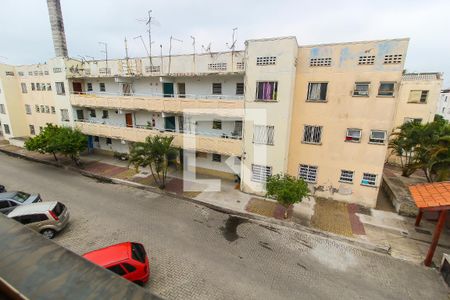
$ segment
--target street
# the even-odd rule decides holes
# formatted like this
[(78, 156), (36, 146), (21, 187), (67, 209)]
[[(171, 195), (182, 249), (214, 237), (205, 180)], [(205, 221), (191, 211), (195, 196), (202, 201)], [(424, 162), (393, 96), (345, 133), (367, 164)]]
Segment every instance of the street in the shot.
[(145, 287), (160, 296), (169, 299), (333, 299), (337, 298), (346, 299), (447, 299), (447, 290), (437, 271), (405, 262), (383, 255), (360, 249), (332, 240), (276, 226), (267, 226), (232, 217), (183, 200), (119, 185), (101, 183), (73, 172), (0, 154), (0, 182), (9, 190), (20, 190), (40, 193), (44, 201), (62, 201), (70, 210), (72, 219), (68, 227), (53, 240), (78, 254), (123, 241), (137, 241), (144, 244), (149, 255), (151, 267), (151, 280)]

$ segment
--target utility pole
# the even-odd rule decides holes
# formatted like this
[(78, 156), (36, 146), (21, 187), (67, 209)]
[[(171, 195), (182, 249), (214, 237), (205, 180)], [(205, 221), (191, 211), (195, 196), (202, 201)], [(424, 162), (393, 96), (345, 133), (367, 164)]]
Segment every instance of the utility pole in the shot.
[(99, 42), (99, 44), (104, 46), (104, 50), (103, 50), (100, 52), (105, 53), (105, 57), (106, 71), (105, 73), (108, 74), (108, 44), (105, 42)]

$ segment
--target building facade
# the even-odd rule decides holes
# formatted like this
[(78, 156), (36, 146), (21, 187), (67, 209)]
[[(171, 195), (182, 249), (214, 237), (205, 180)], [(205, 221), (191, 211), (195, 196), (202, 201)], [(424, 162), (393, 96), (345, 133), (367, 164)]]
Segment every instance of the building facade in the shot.
[(440, 94), (440, 98), (439, 99), (436, 113), (441, 116), (445, 119), (449, 121), (450, 121), (450, 89), (443, 89)]

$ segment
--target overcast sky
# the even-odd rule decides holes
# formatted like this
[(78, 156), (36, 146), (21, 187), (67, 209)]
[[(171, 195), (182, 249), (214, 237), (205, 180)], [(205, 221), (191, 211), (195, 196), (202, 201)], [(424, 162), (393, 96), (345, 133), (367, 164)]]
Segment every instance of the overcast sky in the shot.
[[(164, 54), (168, 52), (170, 35), (184, 42), (173, 42), (173, 53), (193, 52), (191, 36), (195, 36), (197, 43), (197, 52), (201, 52), (201, 45), (207, 46), (210, 42), (212, 51), (226, 50), (231, 40), (232, 29), (237, 27), (237, 49), (243, 49), (245, 39), (279, 36), (296, 36), (299, 44), (310, 44), (407, 37), (411, 38), (407, 57), (406, 68), (409, 72), (424, 72), (437, 71), (445, 73), (445, 86), (450, 88), (450, 0), (379, 0), (375, 1), (353, 0), (328, 1), (324, 0), (305, 1), (245, 0), (208, 1), (192, 0), (188, 1), (174, 0), (61, 0), (68, 48), (70, 57), (87, 56), (103, 58), (99, 41), (108, 42), (109, 57), (119, 58), (125, 55), (123, 39), (127, 36), (130, 56), (145, 56), (145, 50), (140, 40), (132, 38), (141, 35), (148, 41), (145, 24), (136, 19), (146, 19), (148, 10), (152, 9), (155, 22), (152, 29), (154, 43), (152, 47), (152, 52), (158, 54), (162, 43)], [(23, 64), (43, 62), (54, 56), (46, 0), (3, 0), (0, 12), (0, 62), (11, 64)]]

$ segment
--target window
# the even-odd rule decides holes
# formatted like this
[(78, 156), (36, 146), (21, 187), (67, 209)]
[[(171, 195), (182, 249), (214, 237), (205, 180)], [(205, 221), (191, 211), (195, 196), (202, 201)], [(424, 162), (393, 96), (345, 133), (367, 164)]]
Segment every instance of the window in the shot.
[(378, 92), (378, 96), (394, 96), (394, 89), (395, 83), (391, 82), (381, 82), (379, 88)]
[(38, 114), (40, 111), (39, 105), (35, 105), (35, 110)]
[(32, 70), (31, 72), (30, 70), (28, 73), (29, 76), (32, 76), (33, 74)]
[(44, 105), (40, 105), (40, 111), (41, 113), (45, 113), (45, 106)]
[(35, 83), (31, 83), (31, 88), (33, 92), (35, 89)]
[(105, 83), (99, 83), (99, 86), (100, 92), (105, 92), (106, 90), (106, 88)]
[(212, 94), (214, 95), (218, 95), (222, 94), (222, 84), (220, 83), (213, 83), (212, 86)]
[(160, 66), (146, 66), (145, 69), (145, 71), (151, 73), (155, 73), (160, 72)]
[(103, 110), (102, 113), (102, 119), (107, 119), (108, 117), (108, 110)]
[(404, 123), (411, 122), (416, 122), (420, 123), (422, 122), (422, 118), (415, 118), (405, 117), (404, 119)]
[(90, 112), (90, 117), (95, 118), (96, 118), (96, 111), (93, 109), (91, 109)]
[(428, 90), (411, 90), (409, 96), (408, 103), (427, 103)]
[(42, 90), (41, 89), (40, 83), (36, 83), (36, 90), (38, 91)]
[(402, 61), (402, 54), (395, 54), (393, 55), (385, 55), (384, 58), (384, 64), (400, 64)]
[(356, 82), (355, 84), (355, 88), (353, 92), (353, 96), (369, 96), (369, 87), (370, 83), (368, 82)]
[(55, 82), (56, 90), (58, 95), (65, 95), (65, 91), (64, 82)]
[(47, 91), (51, 91), (52, 89), (51, 84), (49, 83), (47, 83)]
[(4, 104), (0, 104), (0, 113), (2, 114), (6, 114), (5, 108)]
[(300, 163), (299, 170), (299, 177), (301, 178), (307, 182), (311, 183), (315, 183), (317, 179), (317, 171), (318, 167), (316, 166), (301, 164)]
[(274, 56), (266, 56), (262, 57), (257, 57), (256, 61), (256, 65), (259, 66), (271, 65), (275, 65), (276, 63), (276, 57)]
[(358, 64), (361, 65), (373, 65), (375, 61), (375, 56), (359, 56)]
[(10, 71), (6, 71), (5, 74), (7, 76), (14, 76), (14, 72)]
[(274, 81), (270, 81), (268, 82), (257, 82), (256, 99), (259, 100), (266, 101), (277, 100), (277, 93), (278, 83)]
[(112, 143), (112, 139), (110, 138), (106, 138), (106, 143), (107, 145), (111, 145)]
[(222, 155), (213, 153), (212, 156), (212, 161), (217, 162), (221, 162), (221, 156)]
[(62, 69), (60, 68), (53, 68), (53, 73), (61, 73), (62, 71)]
[(27, 88), (26, 83), (21, 83), (21, 87), (22, 93), (27, 93)]
[(69, 121), (69, 116), (68, 109), (62, 109), (60, 110), (61, 114), (61, 121)]
[(9, 201), (3, 200), (1, 200), (0, 203), (0, 209), (2, 209), (10, 207)]
[(45, 107), (45, 113), (50, 113), (50, 108), (47, 104)]
[(111, 69), (109, 68), (99, 68), (99, 73), (103, 75), (110, 74), (111, 74)]
[(386, 131), (382, 130), (371, 130), (370, 138), (369, 139), (369, 143), (380, 144), (384, 144), (386, 139)]
[(26, 224), (34, 223), (37, 222), (41, 222), (49, 219), (47, 217), (45, 214), (32, 214), (30, 215), (25, 215), (14, 217), (12, 218), (19, 222), (25, 225)]
[(236, 68), (239, 70), (244, 70), (245, 66), (245, 63), (243, 62), (236, 62)]
[(146, 261), (146, 257), (147, 255), (144, 248), (142, 244), (136, 243), (131, 243), (132, 253), (132, 257), (133, 259), (142, 263), (143, 263)]
[(41, 85), (41, 90), (44, 91), (46, 90), (46, 85), (47, 84), (43, 83)]
[(258, 144), (274, 145), (274, 126), (256, 125), (254, 125), (253, 142), (253, 143)]
[(244, 83), (236, 83), (236, 95), (244, 95)]
[(305, 125), (304, 128), (303, 141), (304, 143), (319, 144), (321, 143), (322, 126), (317, 126)]
[(312, 82), (308, 83), (308, 89), (307, 100), (312, 101), (326, 101), (328, 83), (323, 82), (321, 83), (310, 83)]
[(87, 85), (87, 91), (93, 91), (93, 88), (92, 83), (88, 82)]
[(353, 179), (354, 171), (345, 170), (341, 170), (341, 173), (339, 181), (341, 182), (348, 183), (353, 183)]
[(221, 71), (223, 71), (227, 70), (227, 63), (211, 63), (209, 64), (208, 65), (208, 70)]
[(356, 129), (350, 128), (352, 129), (347, 129), (346, 137), (345, 141), (354, 142), (360, 142), (361, 138), (361, 129)]
[(33, 71), (34, 76), (38, 76), (39, 72), (38, 74), (38, 71)]
[(10, 134), (10, 130), (9, 125), (5, 124), (4, 125), (4, 130), (5, 134)]
[(272, 174), (272, 167), (268, 166), (258, 165), (252, 164), (252, 176), (251, 180), (255, 182), (258, 182), (265, 183), (267, 180)]
[(363, 177), (361, 183), (361, 185), (371, 186), (375, 186), (376, 185), (376, 181), (377, 175), (369, 173), (363, 173)]
[(35, 129), (34, 125), (29, 125), (30, 134), (33, 135), (35, 135)]
[(218, 120), (213, 120), (212, 127), (212, 129), (216, 129), (221, 130), (222, 128), (222, 121)]
[(54, 106), (51, 106), (51, 113), (54, 114), (56, 113), (56, 110)]
[(135, 267), (128, 263), (122, 263), (122, 266), (126, 269), (128, 273), (134, 272), (136, 269)]
[(94, 142), (99, 142), (99, 136), (94, 136)]
[(31, 113), (31, 106), (29, 104), (25, 104), (25, 108), (26, 114), (31, 115), (32, 111)]
[(124, 269), (119, 265), (121, 264), (116, 264), (118, 265), (114, 265), (107, 268), (109, 270), (121, 276), (125, 275), (126, 273)]
[(20, 76), (24, 76), (24, 72), (20, 72), (19, 70), (18, 75)]
[(45, 76), (46, 75), (49, 75), (49, 71), (44, 71)]
[(310, 66), (312, 67), (316, 67), (331, 66), (332, 58), (330, 57), (326, 57), (328, 58), (311, 58), (310, 61)]
[(207, 158), (207, 153), (205, 152), (196, 151), (195, 155), (197, 159), (198, 158)]

